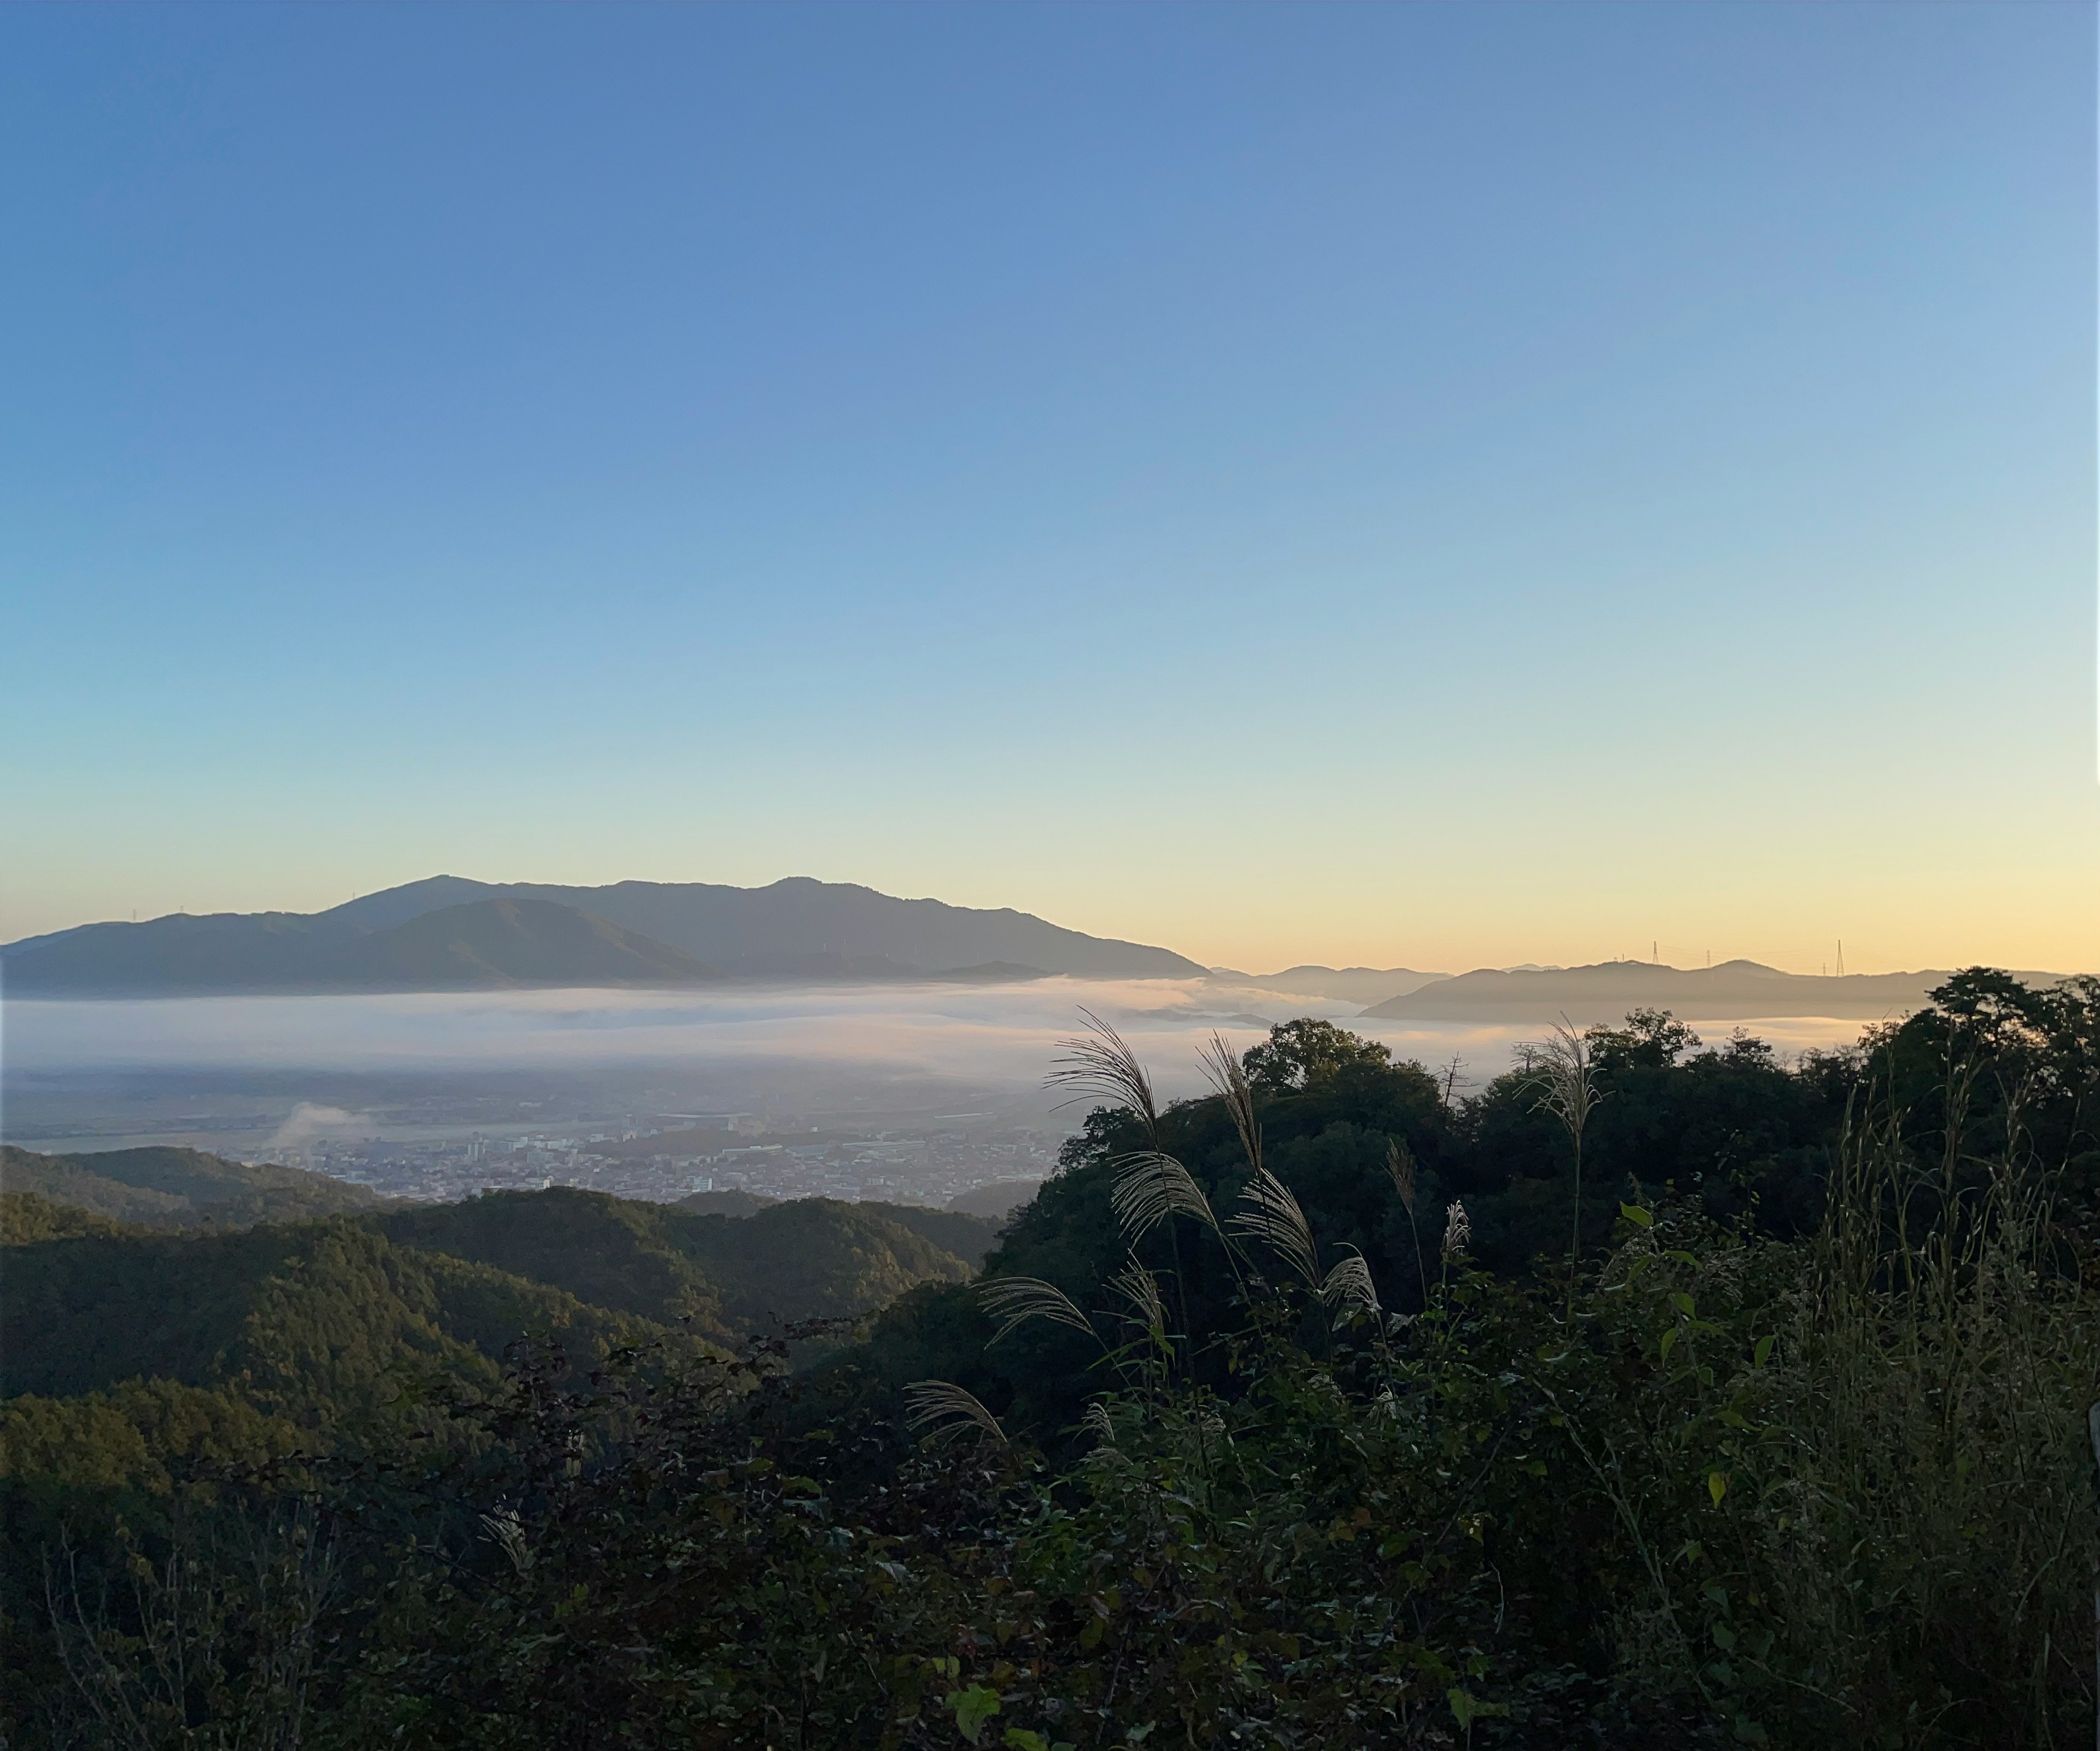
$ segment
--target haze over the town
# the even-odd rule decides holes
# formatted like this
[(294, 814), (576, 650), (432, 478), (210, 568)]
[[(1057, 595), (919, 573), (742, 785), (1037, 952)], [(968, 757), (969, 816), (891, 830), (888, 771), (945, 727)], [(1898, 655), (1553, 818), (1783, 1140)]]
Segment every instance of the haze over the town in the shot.
[(1041, 917), (1246, 969), (1746, 957), (1814, 973), (1843, 940), (1851, 969), (2100, 964), (2093, 681), (2093, 15), (2088, 7), (11, 10), (0, 24), (1, 300), (0, 573), (7, 629), (0, 938), (171, 911), (315, 910), (443, 870), (492, 881), (832, 880)]

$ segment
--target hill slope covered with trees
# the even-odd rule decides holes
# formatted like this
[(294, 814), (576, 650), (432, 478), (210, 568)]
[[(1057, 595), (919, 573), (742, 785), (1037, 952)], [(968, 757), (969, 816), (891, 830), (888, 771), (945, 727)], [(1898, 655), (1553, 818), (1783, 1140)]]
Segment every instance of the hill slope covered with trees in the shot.
[(377, 1218), (378, 1226), (395, 1240), (487, 1264), (563, 1288), (584, 1300), (665, 1322), (689, 1319), (721, 1337), (782, 1320), (848, 1317), (880, 1308), (922, 1281), (964, 1281), (975, 1266), (920, 1233), (921, 1225), (968, 1243), (977, 1227), (968, 1219), (891, 1206), (810, 1199), (774, 1202), (741, 1218), (624, 1200), (582, 1190), (556, 1189), (537, 1192), (487, 1193), (458, 1204), (421, 1206)]
[(267, 1164), (246, 1164), (191, 1149), (157, 1146), (68, 1155), (40, 1154), (9, 1145), (0, 1146), (0, 1192), (29, 1193), (56, 1204), (94, 1212), (118, 1222), (157, 1228), (231, 1228), (377, 1209), (387, 1202), (372, 1192), (319, 1173)]

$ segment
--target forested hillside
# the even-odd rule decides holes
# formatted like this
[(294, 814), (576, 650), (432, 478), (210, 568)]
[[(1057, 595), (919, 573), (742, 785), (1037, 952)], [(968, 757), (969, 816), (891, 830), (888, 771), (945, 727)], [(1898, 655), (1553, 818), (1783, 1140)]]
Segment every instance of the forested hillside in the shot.
[[(1661, 1012), (1544, 1039), (1524, 1065), (1472, 1092), (1324, 1022), (1290, 1022), (1243, 1057), (1215, 1048), (1211, 1096), (1159, 1107), (1142, 1065), (1105, 1030), (1073, 1043), (1058, 1074), (1096, 1104), (1061, 1168), (969, 1281), (961, 1260), (898, 1294), (920, 1235), (883, 1214), (813, 1202), (730, 1217), (541, 1193), (201, 1239), (97, 1234), (9, 1250), (10, 1393), (7, 1414), (8, 1742), (37, 1748), (80, 1742), (120, 1700), (164, 1742), (677, 1746), (1492, 1746), (1955, 1748), (2080, 1743), (2095, 1708), (2088, 1555), (2100, 1541), (2086, 1409), (2100, 1398), (2100, 981), (2040, 992), (1981, 968), (1951, 978), (1910, 1021), (1791, 1065), (1747, 1038), (1710, 1043)], [(894, 1295), (861, 1341), (805, 1369), (767, 1315)], [(150, 1657), (179, 1616), (215, 1626), (177, 1683)], [(503, 1332), (539, 1330), (497, 1369)], [(326, 1415), (287, 1387), (325, 1382)], [(69, 1540), (51, 1602), (39, 1577)]]
[(0, 1192), (28, 1193), (126, 1223), (159, 1228), (230, 1228), (377, 1209), (387, 1202), (368, 1190), (319, 1173), (267, 1164), (249, 1165), (187, 1148), (150, 1147), (70, 1155), (42, 1155), (10, 1145), (0, 1147)]
[[(976, 1266), (997, 1244), (1003, 1221), (951, 1206), (946, 1211), (867, 1200), (852, 1206), (864, 1215), (882, 1217), (919, 1235), (938, 1247)], [(677, 1208), (701, 1214), (744, 1218), (781, 1201), (735, 1188), (692, 1193), (677, 1201)]]
[[(526, 1336), (556, 1341), (574, 1358), (594, 1362), (622, 1337), (662, 1343), (672, 1331), (719, 1343), (800, 1320), (849, 1317), (885, 1305), (922, 1281), (962, 1281), (973, 1266), (873, 1208), (816, 1200), (779, 1203), (739, 1222), (576, 1190), (488, 1193), (465, 1202), (218, 1233), (157, 1233), (24, 1192), (5, 1195), (7, 1259), (0, 1285), (7, 1396), (61, 1397), (104, 1390), (137, 1378), (229, 1392), (315, 1430), (377, 1412), (407, 1375), (435, 1366), (465, 1379), (487, 1381), (509, 1345)], [(924, 1212), (939, 1225), (980, 1228), (970, 1220)]]
[(489, 1264), (564, 1289), (583, 1300), (668, 1323), (685, 1319), (720, 1337), (783, 1320), (854, 1316), (880, 1308), (922, 1281), (964, 1281), (976, 1265), (928, 1236), (948, 1237), (982, 1255), (984, 1227), (970, 1219), (893, 1206), (810, 1199), (770, 1203), (741, 1218), (622, 1200), (582, 1190), (556, 1189), (535, 1193), (492, 1193), (457, 1204), (418, 1206), (376, 1219), (395, 1240)]
[(7, 1339), (6, 1392), (60, 1397), (105, 1389), (139, 1377), (234, 1391), (263, 1408), (317, 1429), (377, 1409), (390, 1394), (398, 1370), (427, 1363), (485, 1380), (511, 1340), (528, 1331), (556, 1335), (580, 1354), (601, 1352), (624, 1321), (615, 1311), (589, 1307), (559, 1289), (440, 1253), (399, 1246), (353, 1220), (338, 1218), (311, 1224), (259, 1227), (224, 1236), (89, 1236), (10, 1248), (0, 1290)]
[(0, 1246), (20, 1246), (38, 1242), (93, 1236), (115, 1236), (148, 1232), (74, 1205), (59, 1203), (30, 1192), (0, 1191)]

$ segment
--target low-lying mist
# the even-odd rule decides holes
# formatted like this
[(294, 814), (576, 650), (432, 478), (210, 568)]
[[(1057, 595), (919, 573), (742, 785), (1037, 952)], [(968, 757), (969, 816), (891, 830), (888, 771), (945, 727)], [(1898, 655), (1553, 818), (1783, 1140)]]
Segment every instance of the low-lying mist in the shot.
[[(1309, 1014), (1340, 1021), (1392, 1047), (1396, 1055), (1440, 1065), (1457, 1055), (1476, 1078), (1498, 1074), (1541, 1026), (1392, 1021), (1360, 1018), (1353, 1004), (1191, 981), (1102, 982), (1054, 978), (1011, 986), (776, 986), (721, 991), (579, 990), (11, 1002), (4, 1008), (4, 1067), (11, 1083), (113, 1073), (253, 1070), (429, 1074), (601, 1070), (622, 1065), (714, 1066), (734, 1077), (738, 1064), (765, 1065), (770, 1085), (783, 1064), (833, 1074), (849, 1065), (868, 1074), (1035, 1088), (1086, 1008), (1130, 1036), (1170, 1097), (1198, 1092), (1195, 1049), (1213, 1029), (1243, 1049), (1275, 1021)], [(1786, 1052), (1856, 1038), (1859, 1022), (1798, 1017), (1745, 1024)], [(1732, 1024), (1703, 1022), (1707, 1039), (1725, 1038)]]

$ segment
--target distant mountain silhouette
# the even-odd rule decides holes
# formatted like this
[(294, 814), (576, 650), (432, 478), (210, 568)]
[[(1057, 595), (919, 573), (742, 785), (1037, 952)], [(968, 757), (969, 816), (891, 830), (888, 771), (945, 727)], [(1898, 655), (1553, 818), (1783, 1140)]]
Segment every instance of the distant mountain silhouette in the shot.
[(342, 946), (345, 982), (382, 985), (392, 988), (522, 985), (684, 984), (719, 979), (721, 973), (699, 959), (570, 905), (509, 897), (450, 906)]
[(311, 981), (330, 947), (361, 934), (302, 914), (173, 915), (141, 924), (97, 924), (11, 944), (0, 955), (8, 995), (144, 994), (290, 988)]
[(95, 927), (45, 942), (6, 960), (8, 990), (15, 995), (289, 990), (399, 990), (698, 983), (721, 978), (721, 973), (690, 956), (567, 906), (506, 897), (450, 906), (371, 933), (295, 915), (173, 916), (146, 924)]
[(1086, 935), (1010, 909), (979, 910), (951, 906), (934, 899), (898, 899), (862, 886), (792, 877), (757, 889), (704, 884), (621, 883), (593, 889), (527, 884), (487, 885), (443, 877), (350, 903), (342, 911), (407, 906), (412, 889), (438, 884), (437, 904), (457, 903), (469, 886), (481, 896), (518, 895), (574, 906), (730, 972), (771, 977), (776, 967), (820, 954), (886, 960), (906, 973), (922, 976), (1000, 961), (1045, 973), (1092, 977), (1198, 977), (1204, 968), (1167, 950)]
[[(1687, 1021), (1801, 1016), (1863, 1020), (1891, 1017), (1925, 1007), (1926, 990), (1944, 981), (1948, 973), (1930, 971), (1838, 977), (1791, 974), (1741, 959), (1709, 968), (1683, 969), (1630, 960), (1546, 970), (1476, 970), (1380, 1003), (1364, 1012), (1367, 1017), (1420, 1021), (1548, 1023), (1565, 1017), (1577, 1025), (1617, 1021), (1634, 1007), (1665, 1008)], [(2022, 974), (2032, 982), (2048, 982), (2054, 975)]]
[(1252, 975), (1223, 967), (1210, 970), (1215, 980), (1286, 995), (1312, 995), (1362, 1004), (1376, 1003), (1448, 978), (1449, 975), (1401, 968), (1383, 969), (1360, 967), (1337, 969), (1319, 965), (1299, 965), (1268, 976)]
[(20, 997), (318, 990), (434, 990), (527, 985), (688, 984), (730, 977), (799, 981), (929, 979), (1000, 983), (1055, 974), (1106, 977), (1201, 977), (1202, 968), (1165, 949), (1085, 935), (1011, 910), (983, 911), (885, 896), (867, 888), (793, 877), (756, 890), (701, 884), (622, 883), (599, 888), (488, 884), (443, 876), (366, 896), (320, 914), (174, 915), (142, 924), (93, 924), (0, 947), (8, 995)]

